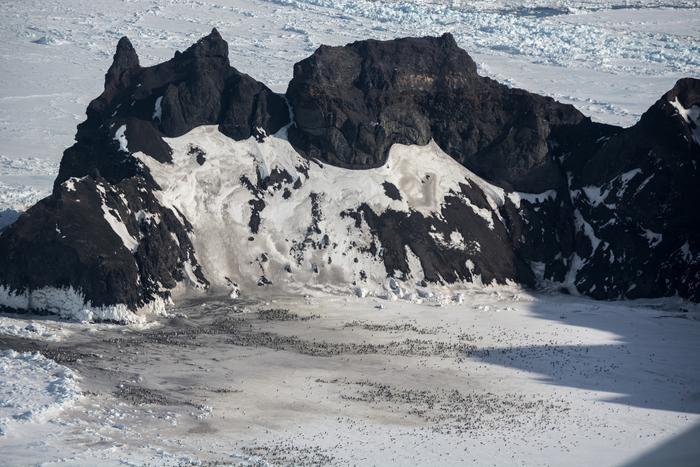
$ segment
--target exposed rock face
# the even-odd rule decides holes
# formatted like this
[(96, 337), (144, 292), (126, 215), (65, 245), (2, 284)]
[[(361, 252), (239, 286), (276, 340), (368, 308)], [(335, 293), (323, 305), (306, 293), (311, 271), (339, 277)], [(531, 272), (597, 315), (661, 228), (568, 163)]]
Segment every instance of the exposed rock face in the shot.
[(358, 169), (381, 166), (386, 160), (388, 151), (393, 143), (426, 145), (433, 138), (443, 150), (466, 167), (499, 186), (520, 191), (541, 192), (561, 184), (561, 173), (551, 155), (549, 137), (553, 127), (576, 124), (585, 118), (574, 107), (518, 89), (512, 89), (477, 74), (475, 63), (465, 51), (459, 48), (450, 33), (438, 38), (408, 38), (391, 41), (361, 41), (342, 47), (321, 46), (312, 56), (296, 64), (286, 97), (294, 109), (295, 126), (290, 133), (290, 141), (303, 154), (343, 167)]
[(285, 99), (229, 65), (227, 44), (215, 31), (166, 63), (143, 69), (129, 40), (121, 39), (106, 78), (104, 92), (88, 106), (86, 121), (79, 125), (75, 144), (65, 151), (52, 195), (34, 206), (0, 233), (0, 307), (49, 310), (45, 290), (66, 291), (66, 299), (88, 307), (123, 306), (132, 310), (169, 296), (178, 284), (197, 287), (226, 286), (238, 291), (245, 287), (379, 285), (392, 277), (391, 294), (427, 283), (516, 282), (533, 287), (545, 279), (599, 299), (650, 297), (674, 295), (700, 301), (700, 225), (694, 203), (699, 198), (700, 122), (700, 80), (682, 79), (629, 129), (594, 123), (572, 107), (480, 77), (470, 56), (457, 47), (452, 36), (357, 42), (344, 47), (323, 47), (297, 65)]
[(589, 140), (581, 138), (591, 130), (569, 131), (560, 150), (564, 170), (570, 175), (574, 222), (577, 226), (576, 253), (583, 263), (574, 282), (579, 291), (600, 299), (623, 297), (635, 298), (678, 294), (696, 301), (700, 300), (700, 221), (695, 204), (700, 195), (700, 79), (682, 79), (652, 106), (632, 128), (622, 130), (598, 126)]
[(35, 290), (45, 287), (72, 288), (81, 291), (94, 307), (98, 307), (120, 303), (135, 307), (143, 305), (184, 279), (184, 262), (191, 263), (194, 275), (193, 281), (206, 285), (206, 279), (201, 275), (187, 231), (172, 211), (162, 208), (143, 179), (135, 177), (113, 184), (101, 177), (87, 177), (80, 179), (73, 178), (57, 187), (52, 195), (33, 206), (11, 226), (0, 242), (0, 276), (4, 285), (18, 291)]

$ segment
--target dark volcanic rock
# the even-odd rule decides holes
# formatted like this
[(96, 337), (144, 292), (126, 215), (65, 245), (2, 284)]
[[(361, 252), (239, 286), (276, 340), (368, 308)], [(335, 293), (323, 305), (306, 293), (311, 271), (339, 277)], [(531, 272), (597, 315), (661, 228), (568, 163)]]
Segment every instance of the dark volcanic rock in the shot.
[(425, 145), (432, 138), (448, 154), (476, 173), (497, 185), (522, 191), (539, 192), (558, 186), (562, 175), (550, 154), (549, 137), (552, 128), (581, 122), (585, 117), (573, 107), (518, 89), (512, 89), (477, 74), (475, 63), (465, 51), (459, 48), (450, 33), (438, 38), (408, 38), (389, 41), (361, 41), (342, 47), (321, 46), (312, 56), (296, 64), (286, 97), (293, 107), (295, 125), (290, 131), (290, 141), (303, 154), (346, 168), (361, 169), (380, 166), (386, 161), (388, 151), (393, 143)]
[[(113, 62), (106, 75), (104, 92), (88, 105), (86, 121), (78, 126), (75, 144), (65, 151), (51, 196), (31, 208), (16, 222), (3, 231), (0, 240), (0, 283), (15, 294), (48, 287), (79, 290), (93, 307), (122, 303), (133, 309), (167, 294), (180, 281), (186, 279), (185, 264), (192, 273), (186, 278), (198, 286), (207, 286), (188, 235), (190, 227), (185, 219), (159, 204), (153, 193), (159, 189), (146, 168), (132, 153), (143, 152), (161, 162), (171, 161), (171, 149), (162, 138), (181, 135), (198, 126), (218, 124), (221, 132), (235, 139), (260, 138), (277, 131), (289, 121), (287, 106), (283, 97), (276, 95), (261, 83), (231, 67), (228, 60), (228, 45), (214, 29), (211, 34), (165, 63), (146, 68), (140, 67), (137, 54), (127, 37), (119, 41)], [(110, 217), (124, 229), (120, 237), (109, 221)], [(204, 164), (204, 154), (196, 153), (198, 163)], [(129, 236), (136, 245), (129, 249)]]
[[(305, 156), (355, 170), (383, 165), (393, 143), (424, 145), (432, 138), (443, 150), (473, 172), (502, 188), (533, 193), (553, 192), (540, 202), (521, 201), (517, 206), (508, 199), (500, 210), (510, 236), (487, 254), (498, 257), (504, 247), (515, 257), (485, 276), (499, 280), (513, 275), (516, 264), (529, 264), (541, 279), (570, 283), (580, 292), (602, 299), (680, 294), (697, 300), (700, 293), (698, 222), (691, 199), (698, 199), (698, 122), (680, 114), (671, 102), (676, 99), (683, 110), (699, 104), (698, 80), (683, 79), (645, 114), (638, 124), (629, 129), (594, 123), (572, 107), (519, 89), (511, 89), (478, 75), (473, 60), (446, 34), (439, 38), (409, 38), (390, 41), (361, 41), (342, 47), (321, 47), (310, 57), (297, 64), (286, 96), (294, 111), (294, 125), (290, 130), (290, 141)], [(364, 217), (381, 237), (388, 271), (404, 269), (405, 246), (415, 249), (416, 240), (430, 223), (401, 213), (387, 213), (375, 219), (365, 211)], [(445, 256), (438, 261), (425, 259), (439, 254), (440, 246), (433, 243), (418, 255), (432, 281), (438, 276), (450, 281), (467, 276), (459, 267), (465, 258)], [(475, 236), (482, 244), (496, 232), (485, 232)], [(453, 218), (445, 228), (455, 230), (463, 219)], [(514, 274), (520, 281), (528, 284), (532, 274)]]
[(595, 298), (606, 299), (622, 297), (635, 298), (678, 294), (696, 301), (700, 300), (700, 221), (695, 203), (700, 199), (700, 135), (697, 117), (680, 115), (679, 109), (695, 109), (700, 115), (700, 79), (682, 79), (652, 106), (633, 127), (624, 130), (598, 127), (598, 138), (586, 144), (581, 136), (591, 130), (575, 130), (568, 132), (561, 155), (565, 171), (571, 174), (571, 190), (574, 207), (574, 224), (579, 225), (575, 251), (583, 263), (575, 281), (578, 290)]
[[(700, 80), (684, 79), (652, 106), (635, 126), (626, 129), (592, 122), (573, 107), (478, 76), (473, 60), (449, 36), (357, 42), (344, 47), (321, 47), (310, 57), (297, 64), (286, 96), (295, 116), (288, 139), (300, 153), (318, 163), (267, 167), (260, 148), (285, 147), (286, 142), (264, 140), (290, 122), (286, 99), (229, 65), (227, 44), (215, 31), (165, 63), (143, 68), (129, 40), (120, 40), (101, 95), (88, 106), (86, 122), (79, 124), (75, 144), (66, 150), (51, 194), (0, 231), (0, 306), (48, 310), (40, 289), (71, 289), (93, 307), (122, 304), (133, 310), (168, 295), (179, 282), (204, 288), (210, 285), (194, 254), (194, 227), (178, 210), (161, 205), (158, 185), (136, 151), (165, 164), (176, 162), (164, 137), (178, 137), (201, 125), (218, 125), (220, 132), (235, 140), (257, 138), (250, 155), (264, 169), (238, 177), (250, 198), (238, 206), (225, 207), (248, 215), (245, 237), (253, 248), (267, 247), (266, 225), (280, 208), (280, 199), (293, 201), (316, 169), (348, 179), (347, 171), (323, 169), (323, 162), (349, 169), (367, 169), (385, 164), (391, 144), (424, 145), (432, 140), (474, 175), (447, 159), (454, 167), (414, 180), (408, 172), (369, 188), (368, 196), (353, 201), (354, 208), (329, 213), (325, 186), (311, 186), (304, 201), (310, 219), (299, 239), (285, 238), (287, 225), (280, 226), (284, 261), (262, 252), (256, 261), (263, 274), (254, 276), (260, 286), (276, 287), (274, 263), (291, 275), (302, 269), (312, 270), (319, 282), (330, 277), (331, 253), (341, 247), (348, 262), (382, 262), (388, 278), (446, 283), (479, 280), (500, 283), (512, 280), (530, 287), (545, 279), (598, 299), (674, 296), (700, 301), (700, 221), (694, 204), (700, 197)], [(197, 170), (217, 170), (217, 153), (190, 143), (184, 154)], [(350, 240), (330, 237), (326, 228), (340, 221)], [(371, 263), (356, 265), (357, 281), (367, 281)], [(454, 175), (448, 190), (438, 184), (446, 173)], [(365, 190), (362, 170), (351, 173)], [(432, 208), (419, 211), (415, 204), (428, 202)]]
[[(184, 265), (187, 261), (193, 266), (194, 280), (204, 287), (207, 283), (194, 257), (194, 250), (182, 222), (171, 211), (160, 206), (148, 184), (138, 177), (129, 178), (113, 185), (101, 177), (85, 177), (60, 184), (53, 194), (32, 207), (4, 232), (0, 238), (0, 283), (14, 291), (23, 292), (49, 287), (80, 291), (93, 307), (122, 303), (135, 308), (152, 301), (184, 278)], [(124, 225), (123, 236), (117, 233), (110, 222)], [(125, 242), (124, 237), (131, 237), (133, 243)]]
[[(211, 33), (183, 52), (177, 52), (171, 60), (151, 67), (141, 68), (135, 51), (126, 37), (119, 41), (112, 65), (106, 74), (104, 92), (89, 104), (86, 122), (79, 125), (75, 144), (64, 153), (55, 187), (71, 177), (80, 177), (91, 174), (97, 169), (101, 175), (113, 183), (127, 177), (143, 174), (134, 158), (128, 157), (129, 153), (143, 152), (161, 162), (169, 161), (171, 150), (161, 137), (177, 137), (201, 125), (218, 125), (221, 132), (236, 140), (273, 134), (289, 121), (289, 113), (284, 98), (274, 93), (263, 84), (231, 67), (228, 58), (228, 46), (215, 29)], [(122, 151), (115, 136), (122, 127), (128, 151)]]

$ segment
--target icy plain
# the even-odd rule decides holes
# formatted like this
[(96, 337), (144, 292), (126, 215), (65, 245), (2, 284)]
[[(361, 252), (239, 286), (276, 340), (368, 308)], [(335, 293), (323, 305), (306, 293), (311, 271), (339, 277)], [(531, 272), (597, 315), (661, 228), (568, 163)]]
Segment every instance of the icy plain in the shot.
[[(662, 449), (665, 443), (682, 436), (697, 438), (700, 421), (700, 322), (697, 307), (674, 299), (611, 303), (546, 293), (532, 294), (509, 288), (471, 289), (458, 296), (427, 296), (413, 302), (343, 296), (222, 298), (191, 301), (148, 323), (129, 326), (79, 324), (30, 315), (0, 317), (0, 464), (141, 465), (225, 464), (498, 465), (621, 465)], [(370, 37), (379, 39), (450, 32), (476, 60), (483, 75), (573, 104), (596, 121), (630, 125), (681, 76), (700, 77), (700, 2), (689, 0), (490, 0), (486, 1), (254, 0), (27, 0), (3, 2), (0, 34), (0, 227), (49, 192), (63, 150), (69, 146), (89, 100), (98, 95), (118, 37), (129, 35), (145, 66), (162, 61), (216, 27), (229, 42), (232, 65), (284, 93), (293, 65), (321, 44), (337, 45)]]
[[(105, 324), (89, 325), (31, 317), (2, 319), (3, 330), (11, 319), (15, 327), (0, 339), (0, 346), (19, 349), (20, 354), (0, 353), (1, 363), (14, 354), (25, 364), (28, 353), (38, 350), (80, 376), (82, 394), (48, 419), (16, 421), (0, 439), (3, 461), (10, 465), (53, 463), (76, 465), (324, 465), (621, 465), (658, 448), (700, 423), (700, 365), (695, 357), (700, 350), (698, 309), (673, 299), (609, 303), (556, 294), (531, 294), (503, 286), (497, 289), (475, 288), (463, 294), (461, 303), (436, 295), (419, 303), (347, 296), (273, 297), (231, 301), (228, 297), (189, 301), (149, 324), (129, 327)], [(25, 401), (30, 412), (48, 396), (40, 393), (37, 401)], [(37, 377), (14, 384), (37, 387)]]

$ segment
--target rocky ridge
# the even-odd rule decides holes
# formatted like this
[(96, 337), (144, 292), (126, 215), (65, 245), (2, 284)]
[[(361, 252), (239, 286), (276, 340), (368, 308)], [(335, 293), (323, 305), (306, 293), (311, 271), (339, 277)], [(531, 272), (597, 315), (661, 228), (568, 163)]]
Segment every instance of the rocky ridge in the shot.
[[(0, 306), (12, 309), (36, 309), (68, 315), (87, 308), (92, 319), (110, 319), (149, 305), (167, 300), (180, 288), (282, 287), (289, 284), (366, 285), (388, 283), (392, 295), (432, 283), (519, 283), (532, 288), (545, 280), (601, 300), (675, 295), (700, 301), (700, 232), (692, 201), (698, 198), (698, 162), (700, 151), (700, 79), (682, 79), (629, 129), (594, 123), (571, 106), (478, 76), (474, 62), (450, 36), (361, 41), (342, 47), (322, 47), (297, 65), (285, 97), (230, 66), (227, 45), (216, 30), (164, 64), (143, 68), (129, 40), (122, 37), (105, 80), (105, 91), (87, 107), (87, 120), (79, 125), (75, 144), (65, 151), (52, 195), (36, 204), (0, 233)], [(228, 265), (212, 262), (207, 224), (219, 223), (217, 237), (233, 236), (224, 243)], [(299, 225), (279, 214), (288, 210), (308, 219)], [(183, 200), (189, 192), (198, 202), (192, 210)], [(200, 217), (198, 212), (212, 210), (222, 206), (213, 217)]]

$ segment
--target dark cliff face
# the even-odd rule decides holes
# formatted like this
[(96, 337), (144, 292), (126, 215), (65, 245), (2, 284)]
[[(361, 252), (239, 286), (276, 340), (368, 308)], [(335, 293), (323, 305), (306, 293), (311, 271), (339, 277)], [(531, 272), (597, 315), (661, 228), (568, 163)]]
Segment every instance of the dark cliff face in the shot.
[(294, 126), (290, 132), (290, 141), (303, 154), (343, 167), (359, 169), (381, 166), (386, 160), (389, 149), (393, 143), (425, 145), (432, 138), (447, 153), (466, 167), (499, 186), (520, 191), (539, 192), (558, 186), (561, 182), (561, 173), (550, 153), (550, 132), (553, 127), (576, 124), (584, 120), (583, 115), (570, 105), (561, 104), (549, 98), (510, 88), (477, 74), (475, 63), (465, 51), (459, 48), (450, 33), (437, 38), (409, 38), (390, 41), (361, 41), (342, 47), (321, 47), (310, 57), (296, 64), (286, 97), (294, 109)]
[[(572, 198), (575, 214), (593, 230), (599, 243), (581, 235), (577, 237), (576, 252), (585, 261), (575, 285), (583, 293), (603, 299), (622, 296), (632, 298), (678, 294), (696, 300), (700, 299), (700, 222), (695, 205), (700, 198), (700, 138), (694, 135), (698, 124), (690, 117), (685, 117), (678, 111), (694, 107), (700, 111), (700, 80), (682, 79), (653, 105), (632, 128), (614, 131), (606, 128), (594, 143), (568, 145), (569, 152), (562, 152), (563, 169), (570, 174)], [(581, 140), (581, 131), (574, 131), (568, 137), (568, 141)]]
[[(193, 265), (195, 280), (204, 287), (207, 282), (197, 264), (187, 230), (173, 212), (160, 206), (149, 186), (135, 176), (113, 185), (101, 177), (84, 177), (58, 186), (53, 195), (41, 201), (32, 207), (4, 232), (0, 238), (0, 283), (17, 291), (30, 291), (44, 287), (71, 288), (81, 291), (94, 307), (122, 303), (135, 308), (153, 300), (185, 278), (183, 272), (186, 261)], [(134, 239), (133, 245), (126, 244), (110, 225), (110, 221), (124, 223), (126, 234)]]
[[(101, 95), (88, 106), (86, 122), (79, 124), (75, 144), (65, 151), (52, 195), (38, 203), (0, 233), (0, 286), (19, 293), (44, 287), (75, 288), (94, 306), (122, 303), (133, 309), (168, 294), (180, 282), (206, 288), (209, 282), (197, 260), (191, 224), (177, 209), (162, 205), (157, 195), (160, 188), (147, 168), (133, 153), (142, 152), (162, 163), (172, 163), (172, 151), (163, 137), (177, 137), (201, 125), (216, 125), (223, 134), (237, 141), (254, 137), (260, 142), (289, 123), (290, 110), (295, 119), (288, 132), (290, 143), (306, 158), (354, 170), (359, 180), (363, 170), (385, 164), (392, 143), (426, 145), (431, 139), (460, 164), (505, 192), (502, 203), (495, 209), (482, 188), (466, 179), (443, 198), (437, 213), (373, 211), (368, 200), (358, 199), (354, 209), (323, 214), (327, 217), (353, 218), (356, 229), (369, 230), (374, 260), (383, 262), (388, 277), (410, 278), (408, 250), (417, 256), (426, 281), (445, 283), (480, 280), (502, 283), (510, 279), (531, 287), (544, 278), (600, 300), (675, 295), (700, 301), (700, 222), (694, 205), (700, 197), (698, 164), (700, 159), (700, 80), (685, 78), (653, 105), (631, 129), (591, 122), (571, 106), (521, 90), (508, 88), (478, 74), (473, 60), (449, 36), (358, 42), (342, 47), (323, 47), (297, 65), (285, 99), (229, 65), (227, 44), (215, 31), (166, 63), (143, 68), (128, 38), (120, 40)], [(258, 232), (269, 186), (284, 185), (285, 200), (304, 182), (276, 169), (265, 178), (259, 172), (250, 223), (250, 241)], [(457, 249), (437, 240), (457, 233), (474, 249)], [(388, 198), (399, 201), (406, 193), (387, 181), (382, 186)], [(198, 165), (206, 164), (208, 154), (192, 150)], [(307, 248), (329, 248), (326, 241)]]

